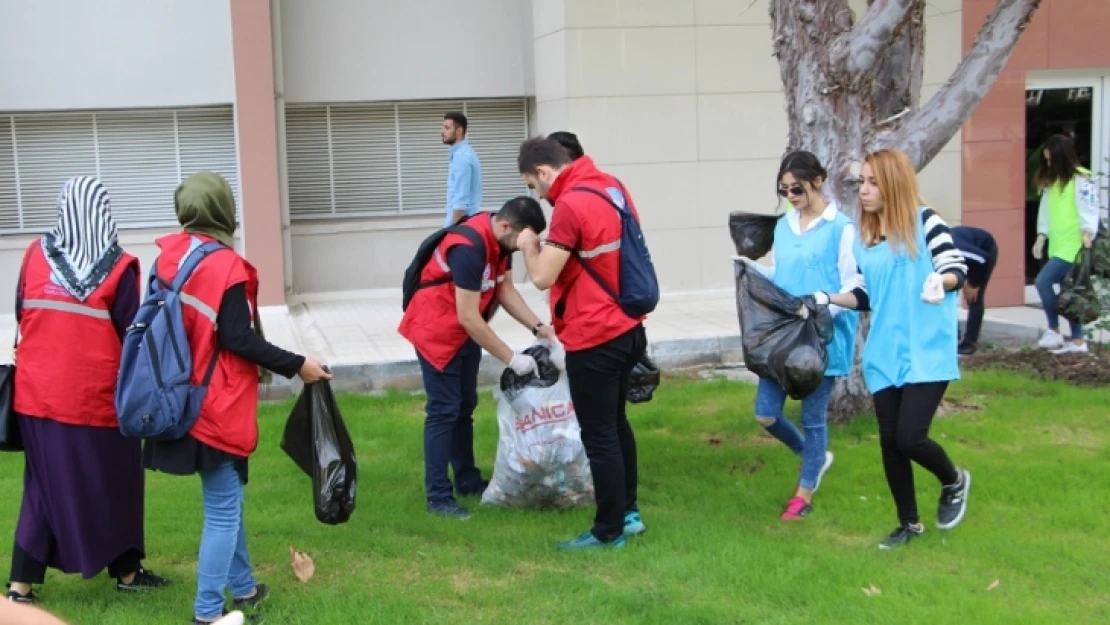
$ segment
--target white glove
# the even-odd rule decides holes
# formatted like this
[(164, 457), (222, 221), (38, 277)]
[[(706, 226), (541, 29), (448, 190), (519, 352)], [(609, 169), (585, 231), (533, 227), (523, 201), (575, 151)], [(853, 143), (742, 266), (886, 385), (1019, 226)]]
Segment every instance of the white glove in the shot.
[(519, 376), (523, 376), (536, 371), (537, 367), (536, 362), (533, 357), (523, 353), (516, 353), (513, 357), (508, 366)]
[(943, 277), (939, 274), (934, 272), (929, 274), (925, 280), (921, 297), (922, 301), (933, 305), (940, 304), (945, 299), (945, 294), (943, 282)]
[(1038, 234), (1038, 235), (1032, 248), (1032, 256), (1037, 260), (1041, 260), (1043, 257), (1043, 253), (1046, 239), (1043, 234)]
[(830, 299), (827, 293), (822, 291), (818, 291), (813, 294), (817, 305), (824, 305), (826, 306), (830, 304)]

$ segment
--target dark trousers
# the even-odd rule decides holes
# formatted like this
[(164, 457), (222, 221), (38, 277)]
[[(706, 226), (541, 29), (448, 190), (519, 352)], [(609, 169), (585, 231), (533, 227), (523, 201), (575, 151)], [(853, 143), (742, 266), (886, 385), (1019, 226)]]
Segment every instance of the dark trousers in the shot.
[(566, 367), (571, 396), (581, 430), (581, 435), (593, 477), (597, 510), (591, 533), (601, 542), (611, 542), (623, 534), (625, 513), (637, 510), (637, 457), (635, 437), (626, 415), (626, 402), (632, 370), (645, 352), (647, 343), (644, 327), (638, 326), (619, 337), (591, 349), (566, 353)]
[(424, 432), (425, 486), (428, 503), (441, 503), (454, 501), (453, 488), (447, 472), (448, 464), (452, 467), (455, 480), (454, 486), (461, 493), (472, 493), (481, 491), (482, 481), (480, 471), (475, 465), (473, 446), (473, 413), (478, 403), (477, 380), (482, 351), (478, 344), (469, 339), (442, 372), (438, 371), (418, 354), (427, 398)]
[[(16, 541), (13, 546), (11, 572), (8, 580), (14, 583), (35, 584), (44, 583), (48, 565), (37, 560), (23, 549)], [(108, 572), (110, 576), (118, 578), (137, 572), (141, 565), (141, 554), (134, 550), (129, 550), (108, 565)]]
[(890, 387), (872, 395), (879, 426), (883, 464), (890, 491), (895, 502), (900, 522), (917, 524), (919, 520), (916, 502), (912, 460), (935, 475), (943, 486), (958, 482), (958, 472), (942, 447), (928, 437), (929, 429), (947, 387), (947, 381), (917, 384), (908, 384), (903, 387)]
[(968, 312), (964, 335), (960, 342), (969, 345), (975, 345), (978, 341), (986, 306), (985, 299), (990, 279), (998, 257), (998, 249), (988, 250), (989, 255), (985, 269), (982, 284), (979, 289), (978, 296), (974, 303), (968, 303)]

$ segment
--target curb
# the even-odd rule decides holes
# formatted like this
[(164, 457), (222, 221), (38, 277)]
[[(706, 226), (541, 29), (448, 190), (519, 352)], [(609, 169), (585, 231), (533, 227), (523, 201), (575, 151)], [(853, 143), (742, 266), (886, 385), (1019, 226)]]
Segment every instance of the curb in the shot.
[[(686, 338), (649, 342), (649, 352), (660, 370), (670, 370), (743, 364), (743, 352), (740, 334), (714, 337)], [(406, 361), (335, 365), (331, 367), (334, 377), (331, 383), (333, 389), (341, 392), (372, 393), (390, 390), (411, 391), (423, 391), (423, 379), (419, 362), (414, 358)], [(1015, 323), (984, 319), (980, 341), (1006, 347), (1012, 347), (1036, 341), (1040, 335), (1040, 329)], [(268, 401), (286, 399), (300, 394), (304, 384), (297, 378), (288, 381), (275, 375), (275, 383), (260, 387), (260, 399)], [(492, 387), (498, 385), (504, 365), (488, 354), (483, 354), (478, 379), (479, 387)]]

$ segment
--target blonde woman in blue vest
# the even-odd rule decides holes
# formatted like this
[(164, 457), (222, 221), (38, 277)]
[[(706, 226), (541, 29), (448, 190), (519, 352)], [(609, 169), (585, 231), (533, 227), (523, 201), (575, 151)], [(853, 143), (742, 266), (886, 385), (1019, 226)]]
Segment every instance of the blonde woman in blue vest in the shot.
[(904, 152), (883, 149), (866, 157), (860, 187), (861, 211), (854, 254), (860, 276), (852, 292), (830, 295), (815, 293), (816, 301), (872, 312), (862, 357), (864, 380), (872, 396), (879, 427), (884, 470), (897, 511), (899, 526), (879, 545), (882, 550), (900, 547), (925, 531), (918, 515), (912, 462), (922, 466), (936, 477), (942, 486), (936, 521), (939, 529), (953, 529), (965, 516), (972, 476), (965, 470), (957, 469), (943, 448), (928, 437), (928, 431), (950, 381), (959, 380), (957, 294), (966, 278), (966, 262), (954, 244), (947, 223), (920, 199), (914, 166)]
[(1090, 172), (1080, 167), (1073, 141), (1065, 135), (1054, 135), (1045, 143), (1042, 160), (1034, 178), (1035, 183), (1041, 194), (1037, 223), (1037, 237), (1032, 252), (1035, 259), (1041, 260), (1044, 254), (1046, 237), (1049, 258), (1034, 281), (1047, 319), (1048, 329), (1039, 341), (1039, 347), (1053, 350), (1054, 354), (1075, 353), (1086, 353), (1088, 348), (1083, 336), (1082, 324), (1069, 318), (1070, 340), (1066, 342), (1059, 330), (1059, 315), (1055, 287), (1062, 284), (1081, 249), (1090, 247), (1097, 231), (1099, 218), (1098, 188)]
[[(822, 195), (822, 187), (828, 174), (814, 154), (804, 151), (789, 153), (782, 161), (777, 179), (777, 193), (795, 208), (779, 221), (774, 232), (773, 267), (763, 267), (746, 258), (740, 257), (792, 295), (806, 295), (815, 291), (835, 292), (852, 289), (859, 271), (853, 256), (855, 229), (851, 220)], [(759, 381), (755, 403), (755, 415), (761, 426), (801, 458), (801, 469), (794, 496), (788, 501), (780, 519), (787, 521), (799, 521), (812, 511), (812, 497), (833, 461), (833, 454), (828, 451), (827, 410), (835, 379), (850, 372), (854, 355), (854, 339), (858, 322), (857, 313), (833, 305), (830, 309), (834, 322), (834, 338), (828, 346), (828, 361), (823, 382), (813, 393), (802, 400), (801, 420), (803, 433), (782, 413), (787, 394), (775, 381), (766, 378)]]

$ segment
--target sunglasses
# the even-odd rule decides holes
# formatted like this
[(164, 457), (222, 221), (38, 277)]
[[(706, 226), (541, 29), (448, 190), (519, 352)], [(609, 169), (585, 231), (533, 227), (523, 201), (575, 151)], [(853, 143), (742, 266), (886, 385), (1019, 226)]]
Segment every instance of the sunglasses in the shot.
[(778, 189), (778, 195), (784, 198), (791, 196), (800, 196), (805, 195), (805, 190), (800, 186), (794, 186), (789, 189), (783, 188)]

